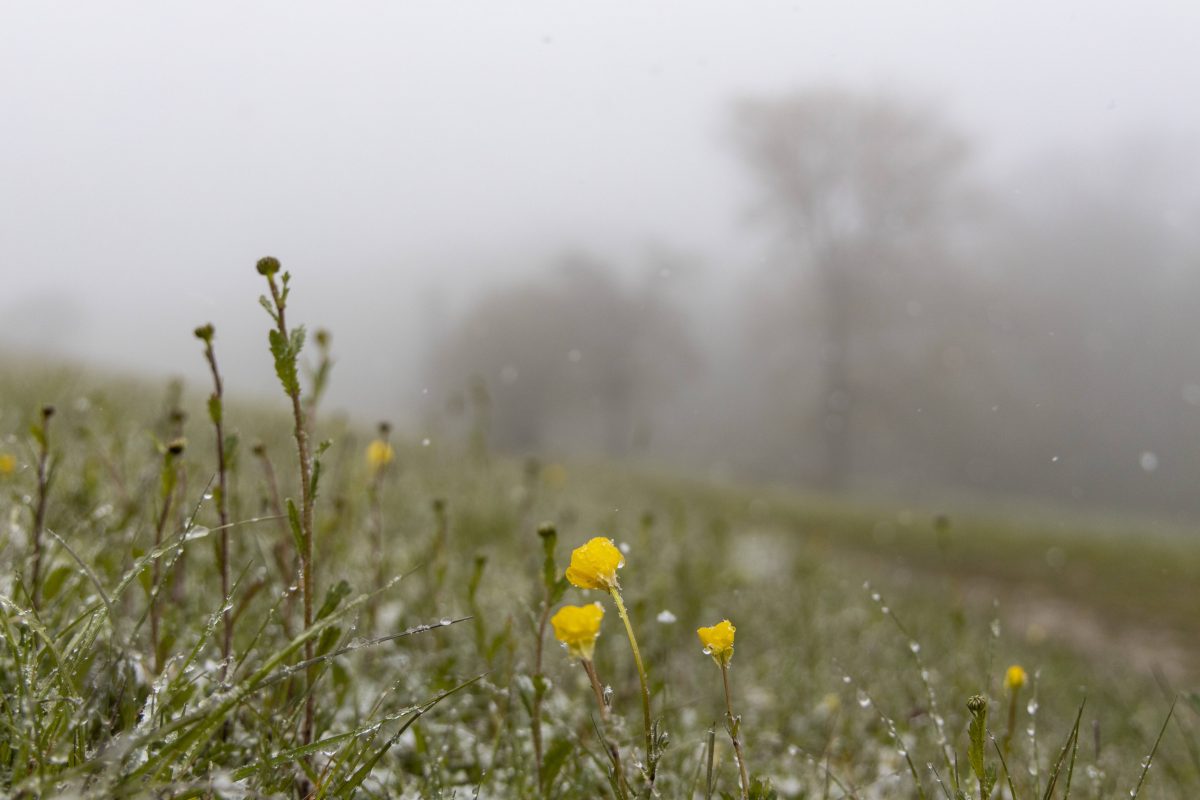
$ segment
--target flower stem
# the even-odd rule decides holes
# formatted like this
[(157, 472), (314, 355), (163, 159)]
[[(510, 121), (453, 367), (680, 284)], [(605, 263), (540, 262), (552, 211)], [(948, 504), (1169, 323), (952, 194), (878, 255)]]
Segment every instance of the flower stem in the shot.
[(749, 800), (749, 781), (742, 744), (740, 740), (740, 721), (734, 716), (732, 708), (728, 664), (722, 662), (720, 666), (722, 674), (726, 705), (728, 729), (738, 765), (740, 775), (741, 795), (744, 800)]
[(634, 632), (619, 590), (614, 586), (608, 590), (613, 598), (619, 615), (625, 627), (634, 658), (640, 681), (645, 733), (645, 748), (647, 767), (651, 784), (654, 779), (654, 767), (656, 760), (653, 756), (653, 742), (650, 693), (647, 674), (640, 653)]
[(609, 709), (604, 700), (604, 692), (592, 661), (588, 659), (581, 659), (582, 664), (588, 676), (600, 710), (601, 722), (600, 730), (604, 739), (603, 743), (612, 763), (616, 779), (616, 784), (622, 800), (628, 797), (629, 787), (621, 763), (618, 745), (607, 736), (607, 725), (609, 717)]

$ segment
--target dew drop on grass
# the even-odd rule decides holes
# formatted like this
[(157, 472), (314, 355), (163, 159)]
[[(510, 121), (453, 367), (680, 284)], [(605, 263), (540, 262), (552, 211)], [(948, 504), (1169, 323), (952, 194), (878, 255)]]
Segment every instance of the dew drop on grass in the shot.
[(1036, 714), (1040, 705), (1036, 699), (1031, 699), (1027, 704), (1026, 709), (1028, 714), (1032, 716)]
[(868, 708), (871, 704), (871, 699), (863, 690), (859, 690), (856, 697), (858, 705), (862, 708)]
[(842, 679), (844, 684), (848, 684), (852, 683), (852, 679), (850, 675), (844, 675)]
[(921, 651), (921, 647), (919, 643), (915, 641), (909, 641), (909, 648), (913, 654), (917, 654)]
[(439, 620), (439, 624), (442, 626), (448, 626), (452, 624), (452, 619), (448, 617), (444, 617)]
[(656, 621), (662, 624), (671, 624), (677, 621), (677, 617), (671, 611), (663, 609), (656, 617)]

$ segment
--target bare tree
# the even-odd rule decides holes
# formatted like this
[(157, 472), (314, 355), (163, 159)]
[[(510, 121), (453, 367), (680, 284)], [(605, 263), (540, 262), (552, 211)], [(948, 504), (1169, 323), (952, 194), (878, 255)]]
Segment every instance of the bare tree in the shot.
[[(854, 367), (855, 341), (868, 324), (869, 296), (887, 292), (897, 272), (909, 277), (942, 257), (946, 227), (960, 207), (967, 153), (966, 142), (930, 111), (882, 97), (822, 89), (777, 98), (744, 100), (735, 107), (735, 142), (759, 184), (759, 215), (774, 226), (795, 269), (789, 282), (793, 292), (816, 294), (821, 365), (819, 422), (823, 449), (819, 480), (827, 490), (845, 489), (852, 467), (853, 429), (860, 402)], [(774, 336), (802, 336), (794, 322), (803, 301), (787, 304), (793, 316)]]
[(477, 377), (485, 381), (491, 401), (491, 431), (497, 446), (529, 451), (546, 446), (589, 446), (617, 456), (625, 454), (676, 390), (681, 388), (697, 366), (697, 357), (685, 321), (673, 304), (657, 290), (654, 280), (632, 285), (623, 284), (611, 267), (586, 256), (569, 256), (547, 272), (497, 287), (480, 299), (435, 346), (429, 357), (431, 383), (439, 394), (451, 394)]

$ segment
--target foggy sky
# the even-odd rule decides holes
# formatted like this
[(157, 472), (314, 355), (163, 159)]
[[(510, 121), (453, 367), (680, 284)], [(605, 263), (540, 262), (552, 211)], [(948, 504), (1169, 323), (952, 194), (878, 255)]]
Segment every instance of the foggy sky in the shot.
[(419, 356), (429, 325), (507, 270), (529, 270), (565, 247), (626, 256), (655, 241), (696, 253), (718, 280), (732, 280), (759, 256), (762, 237), (746, 224), (747, 180), (727, 140), (727, 111), (733, 98), (822, 84), (895, 91), (942, 108), (974, 141), (981, 169), (1004, 176), (1038, 152), (1094, 150), (1148, 132), (1182, 139), (1200, 132), (1200, 111), (1191, 92), (1200, 69), (1200, 5), (1193, 3), (945, 2), (733, 3), (721, 2), (485, 3), (0, 3), (0, 348), (57, 352), (141, 372), (204, 374), (192, 327), (214, 321), (231, 391), (272, 389), (254, 260), (274, 253), (296, 274), (294, 319), (334, 330), (334, 401), (374, 413), (401, 413), (416, 403)]

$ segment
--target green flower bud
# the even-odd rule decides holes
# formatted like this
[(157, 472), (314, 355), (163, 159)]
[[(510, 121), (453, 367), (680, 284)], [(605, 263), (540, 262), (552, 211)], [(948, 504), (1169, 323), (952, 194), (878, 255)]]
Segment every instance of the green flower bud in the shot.
[(265, 276), (270, 277), (279, 271), (281, 267), (279, 260), (273, 257), (267, 256), (258, 260), (256, 268), (259, 274)]

